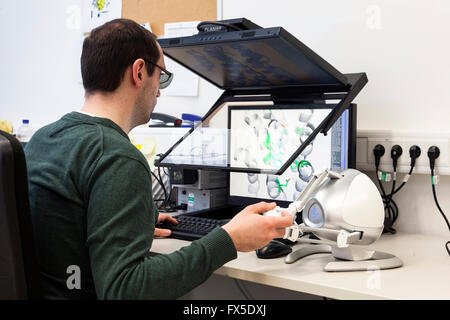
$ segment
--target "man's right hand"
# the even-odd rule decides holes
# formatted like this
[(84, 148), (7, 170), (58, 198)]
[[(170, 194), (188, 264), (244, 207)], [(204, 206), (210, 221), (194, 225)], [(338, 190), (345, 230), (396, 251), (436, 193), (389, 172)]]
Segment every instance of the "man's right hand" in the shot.
[(233, 241), (237, 251), (246, 252), (252, 251), (260, 248), (268, 244), (273, 238), (280, 238), (284, 236), (286, 228), (292, 225), (292, 216), (287, 212), (282, 212), (280, 216), (264, 216), (259, 214), (273, 209), (276, 207), (276, 203), (271, 203), (261, 202), (246, 207), (236, 215), (226, 224), (222, 226), (228, 233)]

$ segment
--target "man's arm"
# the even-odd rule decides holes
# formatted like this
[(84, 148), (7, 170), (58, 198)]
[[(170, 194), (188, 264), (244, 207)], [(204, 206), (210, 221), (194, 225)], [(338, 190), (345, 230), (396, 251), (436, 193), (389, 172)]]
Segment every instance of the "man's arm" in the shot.
[(98, 298), (125, 299), (171, 299), (179, 297), (188, 292), (203, 282), (217, 269), (227, 262), (237, 257), (236, 251), (251, 251), (263, 247), (272, 239), (284, 236), (284, 229), (292, 224), (292, 219), (288, 212), (283, 212), (281, 217), (263, 216), (258, 214), (275, 208), (275, 203), (261, 202), (247, 207), (221, 228), (216, 229), (207, 235), (187, 246), (171, 254), (152, 256), (148, 255), (152, 244), (157, 216), (156, 208), (152, 199), (151, 182), (150, 173), (143, 164), (136, 160), (123, 157), (108, 158), (104, 156), (91, 176), (88, 188), (90, 192), (87, 222), (87, 241), (96, 291)]
[(213, 271), (237, 256), (233, 242), (226, 231), (220, 228), (188, 246), (168, 255), (149, 256), (157, 215), (152, 198), (150, 174), (142, 163), (136, 160), (124, 157), (102, 157), (92, 175), (88, 187), (90, 195), (87, 216), (87, 239), (86, 244), (89, 250), (93, 277), (98, 298), (119, 299), (173, 299), (185, 294), (207, 279)]

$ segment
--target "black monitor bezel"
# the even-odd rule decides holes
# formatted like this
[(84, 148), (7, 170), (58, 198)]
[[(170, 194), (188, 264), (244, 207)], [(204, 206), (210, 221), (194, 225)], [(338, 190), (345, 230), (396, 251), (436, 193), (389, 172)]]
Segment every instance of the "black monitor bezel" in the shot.
[[(273, 27), (271, 28), (264, 28), (251, 30), (237, 31), (215, 34), (207, 36), (200, 34), (187, 37), (169, 38), (157, 39), (165, 55), (201, 77), (215, 86), (224, 90), (232, 90), (236, 91), (243, 90), (271, 90), (279, 88), (317, 88), (317, 91), (324, 91), (320, 88), (327, 88), (326, 91), (347, 91), (349, 82), (345, 75), (340, 72), (291, 34), (281, 27)], [(326, 83), (318, 84), (307, 84), (274, 86), (242, 87), (236, 87), (222, 86), (212, 80), (205, 75), (199, 73), (188, 65), (172, 56), (167, 50), (171, 48), (186, 47), (222, 43), (250, 41), (265, 39), (269, 38), (281, 38), (307, 58), (336, 81), (335, 84)], [(252, 37), (243, 37), (250, 32), (253, 33)]]

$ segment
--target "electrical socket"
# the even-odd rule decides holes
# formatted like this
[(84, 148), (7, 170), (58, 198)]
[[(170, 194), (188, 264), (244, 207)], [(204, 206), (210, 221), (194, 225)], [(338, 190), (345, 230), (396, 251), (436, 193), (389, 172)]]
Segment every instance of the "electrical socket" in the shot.
[(421, 151), (420, 157), (416, 159), (415, 167), (413, 172), (416, 173), (430, 174), (429, 160), (427, 154), (428, 148), (434, 145), (440, 148), (440, 156), (436, 159), (435, 174), (446, 175), (450, 175), (450, 163), (449, 159), (450, 139), (450, 134), (435, 134), (425, 133), (418, 135), (417, 132), (410, 133), (404, 132), (380, 131), (358, 131), (357, 138), (357, 169), (367, 171), (375, 171), (375, 161), (373, 153), (374, 147), (378, 144), (383, 145), (386, 151), (380, 161), (380, 171), (393, 172), (392, 160), (390, 154), (392, 147), (397, 144), (402, 147), (403, 153), (398, 160), (397, 172), (402, 173), (408, 173), (410, 169), (410, 161), (409, 150), (411, 146), (416, 145), (420, 147)]

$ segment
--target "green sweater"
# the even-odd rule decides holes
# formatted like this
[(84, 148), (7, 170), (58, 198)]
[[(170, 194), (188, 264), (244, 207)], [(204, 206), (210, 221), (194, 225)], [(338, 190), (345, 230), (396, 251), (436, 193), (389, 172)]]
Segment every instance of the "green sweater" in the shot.
[[(45, 298), (66, 299), (98, 298), (103, 299), (173, 299), (181, 296), (200, 284), (225, 263), (237, 257), (236, 249), (227, 232), (222, 228), (218, 228), (206, 236), (175, 252), (165, 255), (149, 255), (158, 213), (153, 201), (150, 169), (144, 156), (131, 143), (126, 133), (117, 125), (109, 119), (93, 117), (77, 112), (72, 112), (59, 120), (37, 131), (25, 148), (29, 181), (30, 202), (35, 241), (40, 265)], [(80, 288), (76, 288), (77, 274), (80, 274)]]

